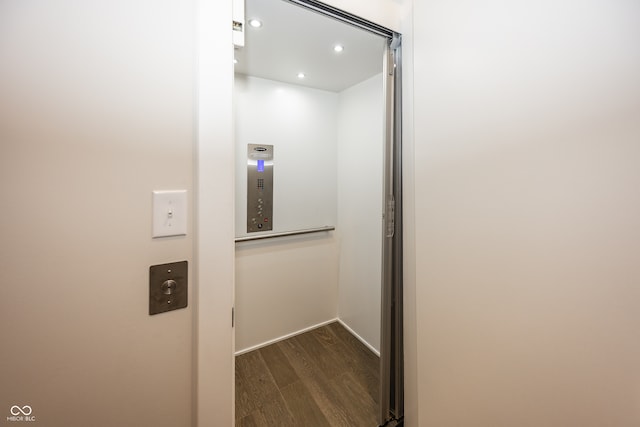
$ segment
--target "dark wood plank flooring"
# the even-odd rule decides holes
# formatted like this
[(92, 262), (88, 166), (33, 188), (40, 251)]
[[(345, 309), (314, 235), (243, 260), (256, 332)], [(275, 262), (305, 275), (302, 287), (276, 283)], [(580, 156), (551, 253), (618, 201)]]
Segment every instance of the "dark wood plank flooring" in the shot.
[(317, 427), (324, 426), (377, 427), (379, 392), (379, 358), (337, 322), (336, 322), (236, 357), (236, 426), (294, 426)]

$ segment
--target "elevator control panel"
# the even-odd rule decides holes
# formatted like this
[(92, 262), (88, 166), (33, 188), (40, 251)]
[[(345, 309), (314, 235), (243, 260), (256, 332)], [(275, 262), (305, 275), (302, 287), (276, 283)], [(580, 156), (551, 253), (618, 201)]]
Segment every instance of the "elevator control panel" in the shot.
[(272, 230), (273, 226), (273, 145), (248, 144), (247, 163), (247, 232), (256, 232)]

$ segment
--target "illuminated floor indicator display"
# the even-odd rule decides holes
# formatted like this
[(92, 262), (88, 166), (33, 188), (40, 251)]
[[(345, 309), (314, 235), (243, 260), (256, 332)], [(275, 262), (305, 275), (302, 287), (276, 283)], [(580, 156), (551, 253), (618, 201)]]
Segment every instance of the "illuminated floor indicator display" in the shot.
[(272, 219), (273, 205), (273, 145), (248, 144), (247, 157), (247, 232), (255, 232), (272, 230), (273, 218)]

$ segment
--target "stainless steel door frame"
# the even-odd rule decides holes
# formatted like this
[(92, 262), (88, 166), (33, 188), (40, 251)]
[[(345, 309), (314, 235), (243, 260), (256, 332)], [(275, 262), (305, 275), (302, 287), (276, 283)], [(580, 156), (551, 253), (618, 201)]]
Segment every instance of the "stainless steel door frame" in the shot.
[(380, 425), (393, 426), (402, 423), (404, 412), (403, 325), (403, 277), (402, 202), (402, 141), (401, 117), (401, 36), (395, 33), (388, 43), (385, 55), (385, 89), (385, 141), (384, 174), (385, 211), (382, 272), (381, 358), (380, 419)]

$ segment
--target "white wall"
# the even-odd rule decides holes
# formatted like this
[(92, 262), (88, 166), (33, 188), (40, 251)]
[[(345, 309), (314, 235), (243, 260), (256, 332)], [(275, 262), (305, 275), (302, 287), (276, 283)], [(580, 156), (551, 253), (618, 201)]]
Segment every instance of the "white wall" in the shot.
[(379, 353), (380, 345), (382, 230), (383, 192), (383, 77), (379, 74), (340, 93), (338, 129), (338, 224), (336, 234), (339, 240), (339, 291), (338, 314), (340, 319), (355, 333)]
[[(119, 425), (190, 426), (192, 422), (192, 299), (188, 308), (154, 316), (148, 316), (148, 268), (153, 264), (192, 259), (193, 234), (194, 52), (193, 27), (194, 3), (179, 1), (70, 1), (0, 1), (0, 183), (4, 209), (0, 232), (0, 263), (4, 285), (0, 302), (0, 360), (0, 413), (3, 420), (12, 405), (30, 405), (39, 426), (110, 426)], [(151, 192), (164, 189), (189, 189), (189, 225), (187, 237), (151, 239)]]
[(625, 0), (549, 1), (526, 2), (493, 0), (480, 3), (434, 0), (415, 3), (415, 75), (415, 164), (416, 186), (417, 334), (420, 426), (639, 426), (640, 294), (638, 266), (640, 250), (640, 167), (640, 3)]
[[(274, 144), (274, 193), (273, 232), (288, 231), (336, 224), (337, 136), (338, 94), (279, 82), (237, 74), (234, 86), (236, 159), (236, 232), (238, 236), (246, 236), (246, 167), (247, 143)], [(333, 231), (322, 233), (236, 244), (236, 350), (241, 352), (256, 346), (335, 318), (337, 314), (338, 264), (338, 247)]]
[(236, 160), (236, 235), (246, 235), (246, 147), (248, 143), (274, 144), (274, 232), (336, 224), (336, 232), (249, 243), (239, 243), (236, 247), (236, 350), (241, 352), (338, 317), (375, 350), (379, 352), (380, 332), (380, 290), (383, 131), (382, 78), (380, 74), (339, 94), (236, 74), (235, 94)]
[(403, 316), (404, 396), (404, 404), (405, 426), (421, 426), (419, 417), (418, 380), (418, 367), (416, 307), (416, 295), (415, 212), (416, 185), (415, 178), (415, 166), (414, 115), (413, 111), (414, 95), (414, 70), (413, 1), (402, 1), (399, 27), (402, 34), (402, 106), (403, 110), (402, 119), (402, 139), (403, 230)]
[(234, 288), (234, 167), (232, 96), (233, 84), (233, 57), (232, 32), (227, 28), (232, 16), (231, 2), (221, 2), (217, 0), (197, 0), (197, 27), (196, 40), (198, 48), (197, 114), (194, 121), (197, 129), (196, 154), (196, 224), (195, 283), (194, 287), (196, 340), (195, 368), (192, 373), (196, 398), (192, 400), (195, 414), (195, 426), (231, 426), (234, 422), (234, 336), (231, 318)]
[(322, 233), (273, 240), (239, 243), (236, 247), (236, 351), (241, 352), (336, 318), (337, 314), (338, 271), (337, 244), (332, 234)]
[(236, 74), (234, 86), (236, 169), (236, 237), (255, 233), (246, 233), (247, 155), (247, 144), (268, 144), (274, 146), (274, 159), (273, 232), (290, 231), (336, 224), (336, 151), (338, 94), (332, 92), (308, 88), (240, 74)]

